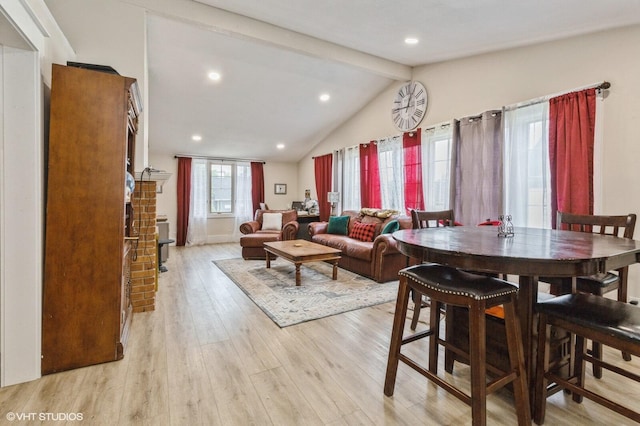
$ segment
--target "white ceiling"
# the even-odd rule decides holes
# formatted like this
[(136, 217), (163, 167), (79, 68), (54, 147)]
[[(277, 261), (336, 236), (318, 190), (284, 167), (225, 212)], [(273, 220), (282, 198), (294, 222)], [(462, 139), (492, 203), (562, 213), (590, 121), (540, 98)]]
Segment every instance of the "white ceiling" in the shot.
[[(395, 81), (410, 79), (410, 67), (460, 57), (633, 24), (640, 23), (640, 0), (419, 0), (392, 1), (388, 0), (193, 0), (193, 5), (202, 15), (222, 16), (226, 25), (208, 25), (164, 11), (149, 14), (147, 29), (148, 38), (149, 142), (151, 153), (185, 154), (278, 161), (298, 161), (320, 141)], [(217, 69), (223, 77), (217, 84), (207, 79), (207, 72)], [(408, 35), (420, 39), (419, 45), (406, 46), (404, 40)], [(319, 103), (318, 95), (325, 92), (332, 94), (329, 103)], [(192, 134), (201, 134), (202, 142), (191, 141)], [(275, 148), (278, 142), (287, 145), (281, 152)]]

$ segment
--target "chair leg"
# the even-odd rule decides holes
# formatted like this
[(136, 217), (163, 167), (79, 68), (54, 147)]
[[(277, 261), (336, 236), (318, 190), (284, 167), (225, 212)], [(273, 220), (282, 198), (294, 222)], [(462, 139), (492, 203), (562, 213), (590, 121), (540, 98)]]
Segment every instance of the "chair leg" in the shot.
[(433, 374), (437, 374), (438, 360), (438, 350), (439, 346), (438, 342), (440, 337), (440, 310), (442, 305), (440, 302), (432, 300), (430, 308), (430, 330), (433, 332), (429, 338), (429, 369)]
[[(618, 300), (627, 303), (628, 297), (627, 299), (628, 293), (627, 287), (628, 273), (628, 267), (618, 270), (619, 279), (618, 296)], [(624, 361), (631, 361), (631, 354), (624, 352), (622, 354)]]
[(399, 360), (399, 356), (402, 343), (404, 326), (407, 310), (409, 298), (409, 288), (406, 277), (400, 277), (393, 325), (392, 330), (384, 389), (384, 394), (388, 396), (392, 396), (394, 391), (395, 384)]
[(517, 372), (518, 376), (516, 380), (513, 384), (514, 394), (516, 405), (516, 411), (518, 418), (518, 424), (521, 426), (531, 424), (531, 410), (529, 401), (528, 384), (524, 366), (524, 357), (520, 331), (519, 321), (516, 315), (515, 308), (516, 301), (514, 296), (511, 303), (504, 303), (505, 321), (508, 349), (511, 369)]
[[(453, 309), (455, 309), (451, 306), (445, 306), (445, 340), (450, 343), (453, 339), (453, 327), (451, 321), (454, 321)], [(455, 360), (455, 356), (454, 352), (448, 349), (445, 349), (445, 358), (444, 362), (445, 366), (445, 371), (452, 374)]]
[(536, 365), (535, 393), (534, 402), (533, 419), (536, 424), (540, 425), (544, 423), (546, 407), (547, 391), (547, 381), (545, 374), (549, 367), (549, 355), (550, 351), (549, 344), (551, 334), (550, 328), (547, 324), (546, 314), (539, 314), (538, 339), (538, 345)]
[[(575, 349), (575, 370), (576, 386), (583, 388), (585, 380), (585, 363), (584, 357), (586, 353), (586, 340), (583, 336), (576, 335)], [(580, 404), (584, 397), (574, 392), (572, 400)]]
[(477, 426), (486, 425), (486, 335), (485, 312), (485, 303), (481, 301), (472, 304), (469, 308), (469, 349), (471, 381), (471, 397), (472, 419), (472, 425)]
[(415, 330), (420, 316), (420, 311), (421, 311), (423, 295), (418, 291), (412, 288), (411, 292), (412, 292), (414, 307), (413, 315), (410, 328), (411, 330)]
[[(598, 360), (602, 360), (602, 346), (600, 343), (593, 341), (592, 344), (592, 356)], [(602, 372), (602, 367), (598, 365), (594, 364), (593, 364), (592, 368), (593, 376), (598, 379), (602, 378), (603, 373)]]

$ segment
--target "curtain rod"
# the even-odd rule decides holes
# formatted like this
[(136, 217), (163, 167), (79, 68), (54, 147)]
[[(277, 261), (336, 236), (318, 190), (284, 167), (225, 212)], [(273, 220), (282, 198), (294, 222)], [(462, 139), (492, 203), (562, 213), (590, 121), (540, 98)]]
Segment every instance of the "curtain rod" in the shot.
[(202, 159), (219, 161), (244, 162), (258, 162), (266, 165), (265, 161), (246, 159), (230, 158), (216, 157), (202, 156), (192, 155), (176, 154), (173, 158), (183, 158)]
[(453, 121), (446, 121), (448, 122), (444, 122), (437, 124), (435, 124), (431, 126), (426, 128), (423, 130), (424, 132), (429, 131), (435, 130), (438, 128), (445, 128), (451, 126), (452, 122)]
[(611, 83), (607, 81), (602, 81), (604, 82), (595, 83), (565, 91), (552, 94), (522, 102), (509, 105), (503, 107), (504, 110), (511, 110), (533, 105), (539, 103), (548, 101), (552, 98), (566, 94), (580, 91), (592, 88), (599, 90), (606, 90), (611, 87)]
[(325, 154), (317, 156), (312, 156), (311, 158), (313, 159), (321, 157), (327, 155), (333, 155), (333, 153), (328, 153), (330, 154)]

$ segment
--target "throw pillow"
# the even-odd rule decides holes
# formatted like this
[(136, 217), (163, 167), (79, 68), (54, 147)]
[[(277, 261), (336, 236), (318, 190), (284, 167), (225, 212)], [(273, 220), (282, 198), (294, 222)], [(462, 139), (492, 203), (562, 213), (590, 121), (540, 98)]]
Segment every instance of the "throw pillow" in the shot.
[(350, 216), (334, 216), (330, 217), (328, 222), (327, 233), (332, 234), (347, 235), (347, 232)]
[(384, 227), (381, 232), (381, 234), (393, 233), (394, 232), (398, 230), (399, 230), (400, 226), (398, 220), (390, 220)]
[(349, 234), (349, 237), (365, 242), (369, 242), (373, 241), (375, 233), (376, 225), (377, 224), (371, 223), (368, 224), (359, 222), (355, 222)]
[(280, 231), (282, 228), (282, 213), (263, 213), (263, 217), (262, 230), (275, 230)]
[(399, 213), (397, 210), (387, 209), (366, 208), (362, 208), (359, 213), (363, 216), (370, 216), (379, 218), (384, 219), (388, 218)]

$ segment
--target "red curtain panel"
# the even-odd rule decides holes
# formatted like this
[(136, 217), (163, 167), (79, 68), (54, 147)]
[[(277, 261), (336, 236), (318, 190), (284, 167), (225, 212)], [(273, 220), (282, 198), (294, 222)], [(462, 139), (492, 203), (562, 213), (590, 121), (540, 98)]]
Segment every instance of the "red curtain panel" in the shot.
[(411, 209), (424, 210), (423, 186), (422, 181), (422, 169), (421, 138), (421, 129), (417, 129), (416, 131), (404, 133), (403, 138), (404, 166), (405, 181), (404, 184), (405, 208), (407, 214)]
[(318, 201), (321, 221), (328, 221), (331, 212), (331, 208), (327, 197), (327, 193), (332, 190), (331, 182), (332, 178), (332, 166), (333, 154), (325, 154), (327, 155), (319, 156), (314, 158), (315, 178)]
[(191, 169), (192, 159), (185, 157), (178, 157), (178, 164), (177, 187), (177, 213), (176, 246), (184, 246), (186, 242), (190, 204), (191, 184)]
[(252, 186), (251, 191), (252, 195), (253, 213), (260, 208), (260, 203), (264, 203), (265, 198), (264, 189), (264, 179), (263, 162), (251, 162), (251, 182)]
[(360, 154), (360, 174), (361, 196), (361, 206), (364, 208), (381, 208), (381, 194), (379, 168), (377, 145), (372, 141), (367, 144), (360, 144), (359, 148)]
[(592, 88), (577, 92), (570, 93), (550, 99), (549, 103), (549, 149), (551, 180), (552, 226), (556, 228), (556, 214), (558, 210), (578, 214), (593, 214), (594, 197), (593, 192), (593, 168), (596, 89)]

